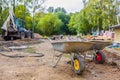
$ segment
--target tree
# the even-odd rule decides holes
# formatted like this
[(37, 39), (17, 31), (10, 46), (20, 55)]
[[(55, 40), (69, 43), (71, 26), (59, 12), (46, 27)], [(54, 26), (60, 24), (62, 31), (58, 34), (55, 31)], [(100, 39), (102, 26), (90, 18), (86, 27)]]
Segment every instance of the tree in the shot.
[(42, 31), (43, 34), (49, 36), (55, 34), (59, 34), (60, 28), (62, 25), (62, 23), (60, 19), (58, 19), (58, 17), (56, 15), (52, 14), (48, 14), (46, 15), (40, 19), (39, 24), (38, 22), (38, 27), (37, 28), (41, 31)]
[(2, 10), (1, 15), (1, 19), (2, 23), (6, 20), (9, 14), (9, 8), (4, 8), (6, 9)]
[[(120, 12), (117, 10), (118, 6), (118, 2), (117, 4), (116, 0), (89, 0), (85, 6), (84, 9), (79, 12), (81, 13), (74, 14), (71, 18), (69, 24), (70, 27), (68, 28), (71, 30), (75, 30), (76, 28), (76, 32), (79, 33), (85, 33), (83, 34), (91, 33), (93, 29), (95, 31), (97, 30), (99, 31), (104, 29), (108, 29), (110, 25), (111, 26), (115, 24), (116, 24), (116, 15)], [(84, 3), (87, 0), (83, 0)]]
[(61, 31), (60, 29), (61, 34), (70, 34), (70, 32), (67, 24), (69, 23), (70, 17), (71, 16), (64, 14), (66, 13), (60, 12), (56, 13), (56, 14), (58, 17), (63, 23), (62, 27), (61, 25)]
[[(0, 6), (0, 25), (1, 27), (3, 22), (2, 21), (2, 14), (1, 16), (2, 12), (2, 6)], [(1, 32), (1, 31), (0, 30), (0, 32)]]
[(70, 30), (72, 34), (76, 34), (76, 29), (77, 29), (75, 24), (76, 22), (76, 20), (78, 13), (73, 13), (75, 14), (71, 14), (71, 15), (68, 26), (69, 26), (69, 30)]
[(50, 7), (46, 10), (50, 13), (53, 13), (54, 11), (54, 7)]
[(24, 20), (24, 16), (25, 18), (24, 13), (26, 16), (30, 15), (30, 14), (27, 8), (25, 7), (23, 6), (25, 5), (20, 5), (16, 6), (15, 12), (16, 10), (15, 15), (17, 18), (20, 18)]
[(85, 17), (84, 12), (79, 12), (81, 13), (77, 13), (73, 15), (72, 14), (69, 24), (69, 29), (72, 31), (76, 31), (78, 35), (79, 34), (81, 33), (86, 34), (91, 32), (91, 26), (88, 21), (86, 15)]
[(84, 8), (86, 6), (87, 2), (86, 0), (82, 0), (82, 1), (84, 5)]
[(66, 14), (67, 12), (64, 8), (58, 7), (54, 10), (55, 13), (60, 12), (62, 12)]
[[(2, 7), (2, 12), (0, 15), (2, 15), (4, 12), (5, 14), (3, 16), (0, 16), (1, 22), (0, 20), (1, 23), (0, 24), (4, 24), (3, 23), (6, 19), (6, 17), (8, 17), (9, 12), (8, 14), (8, 8), (11, 6), (9, 5), (14, 6), (15, 10), (15, 16), (18, 18), (20, 18), (26, 22), (26, 26), (27, 28), (31, 28), (31, 19), (32, 21), (32, 29), (34, 26), (33, 25), (37, 23), (34, 23), (34, 16), (36, 12), (41, 11), (45, 8), (41, 6), (43, 5), (41, 4), (43, 4), (45, 0), (39, 0), (41, 1), (37, 0), (0, 0), (1, 3), (0, 3)], [(32, 13), (32, 18), (31, 16)], [(7, 13), (6, 11), (7, 9)]]
[(34, 20), (34, 15), (35, 15), (37, 11), (43, 11), (44, 10), (43, 3), (46, 1), (44, 0), (29, 0), (31, 1), (29, 5), (28, 5), (32, 14), (33, 19), (32, 20), (32, 30), (34, 33), (34, 23), (35, 25)]
[(29, 15), (25, 17), (25, 21), (26, 25), (25, 25), (27, 29), (32, 29), (32, 17)]
[(34, 22), (35, 20), (34, 26), (37, 26), (35, 28), (35, 32), (42, 34), (40, 30), (40, 29), (37, 28), (41, 27), (37, 24), (41, 21), (39, 20), (46, 15), (44, 12), (39, 12), (35, 14), (34, 17)]
[[(32, 17), (31, 17), (29, 12), (27, 8), (23, 5), (18, 5), (17, 7), (16, 5), (15, 12), (15, 17), (22, 19), (25, 23), (25, 27), (28, 29), (32, 29)], [(26, 16), (24, 16), (25, 13)]]
[(117, 11), (116, 10), (117, 4), (116, 6), (115, 0), (90, 0), (87, 5), (85, 9), (89, 18), (89, 20), (92, 20), (90, 22), (96, 26), (96, 27), (101, 29), (105, 29), (114, 24), (116, 24), (116, 17)]
[[(2, 9), (2, 12), (0, 14), (0, 25), (2, 28), (2, 26), (4, 22), (7, 18), (9, 14), (8, 13), (8, 8), (3, 9), (5, 10)], [(1, 34), (1, 30), (0, 28), (0, 32)]]
[(0, 6), (0, 13), (2, 13), (2, 6)]
[[(24, 7), (23, 11), (24, 9), (23, 13), (24, 12), (23, 16), (24, 14), (24, 19), (26, 19), (26, 15), (28, 17), (26, 14), (26, 12), (29, 12), (25, 10), (27, 9), (28, 9), (32, 16), (32, 29), (34, 33), (35, 20), (34, 22), (34, 16), (37, 12), (45, 10), (44, 9), (44, 8), (42, 4), (46, 1), (44, 0), (18, 0), (18, 4), (22, 4), (25, 5), (23, 6), (27, 8), (25, 9)], [(30, 20), (30, 15), (29, 18)]]

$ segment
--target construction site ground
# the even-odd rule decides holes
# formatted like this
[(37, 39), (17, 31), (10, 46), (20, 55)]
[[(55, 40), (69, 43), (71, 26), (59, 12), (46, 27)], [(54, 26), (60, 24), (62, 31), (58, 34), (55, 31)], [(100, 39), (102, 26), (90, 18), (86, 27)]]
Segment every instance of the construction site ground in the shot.
[[(1, 50), (0, 55), (0, 80), (120, 80), (120, 70), (117, 65), (111, 64), (110, 64), (106, 62), (103, 64), (96, 64), (92, 61), (85, 61), (85, 68), (84, 72), (80, 75), (75, 74), (73, 70), (72, 71), (71, 66), (68, 62), (70, 61), (69, 55), (66, 54), (64, 55), (59, 63), (56, 68), (51, 67), (51, 63), (52, 57), (53, 48), (51, 44), (48, 40), (43, 40), (43, 39), (39, 41), (22, 41), (18, 40), (14, 41), (6, 42), (3, 41), (4, 45), (0, 44), (2, 48), (1, 49), (5, 49), (3, 51)], [(6, 44), (11, 45), (15, 45), (20, 44), (18, 45), (23, 45), (23, 44), (28, 46), (28, 49), (18, 50), (11, 50), (6, 47)], [(40, 56), (33, 56), (31, 55), (33, 53), (41, 53), (45, 56), (40, 57)]]

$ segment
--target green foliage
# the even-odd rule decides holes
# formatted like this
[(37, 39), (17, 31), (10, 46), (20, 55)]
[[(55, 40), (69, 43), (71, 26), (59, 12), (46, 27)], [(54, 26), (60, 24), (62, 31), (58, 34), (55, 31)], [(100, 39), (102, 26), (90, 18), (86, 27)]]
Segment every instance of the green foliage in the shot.
[(17, 7), (16, 5), (15, 12), (15, 16), (18, 18), (20, 18), (24, 20), (25, 18), (25, 16), (29, 16), (30, 14), (26, 7), (23, 5), (18, 5)]
[(53, 13), (54, 11), (54, 7), (50, 7), (46, 10), (50, 13)]
[(1, 18), (3, 22), (6, 20), (9, 14), (9, 12), (8, 8), (6, 8), (2, 11), (1, 16)]
[(0, 6), (0, 15), (2, 12), (2, 6)]
[(114, 25), (117, 23), (116, 19), (116, 15), (120, 13), (119, 11), (120, 11), (119, 7), (120, 3), (115, 0), (82, 0), (84, 5), (84, 9), (79, 12), (72, 14), (65, 14), (67, 13), (65, 9), (60, 7), (54, 8), (55, 7), (50, 7), (47, 9), (49, 13), (45, 13), (40, 11), (44, 11), (44, 7), (41, 5), (46, 1), (44, 0), (7, 0), (0, 0), (1, 3), (2, 1), (2, 5), (0, 2), (0, 25), (1, 27), (8, 16), (9, 14), (8, 9), (9, 5), (7, 4), (10, 4), (15, 7), (15, 16), (24, 20), (26, 24), (25, 25), (27, 29), (31, 29), (31, 28), (36, 31), (35, 32), (45, 35), (62, 34), (74, 34), (78, 33), (88, 34), (92, 32), (93, 30), (97, 30), (108, 29), (110, 25), (111, 26)]
[(34, 19), (35, 23), (34, 24), (35, 28), (35, 32), (41, 34), (42, 34), (41, 30), (39, 29), (40, 25), (37, 24), (39, 23), (41, 18), (45, 16), (46, 14), (42, 12), (39, 12), (34, 15)]
[(23, 5), (18, 5), (17, 7), (16, 5), (15, 12), (15, 17), (19, 18), (25, 21), (25, 26), (27, 29), (31, 29), (32, 27), (32, 17), (31, 17), (29, 12), (27, 8)]
[[(1, 9), (0, 14), (0, 27), (1, 28), (5, 20), (7, 19), (8, 15), (8, 8), (7, 8), (3, 10), (1, 5), (0, 7), (0, 11)], [(1, 29), (0, 29), (0, 33), (1, 33)]]
[(59, 33), (60, 29), (60, 28), (62, 25), (62, 21), (59, 19), (58, 18), (56, 15), (52, 14), (48, 14), (46, 15), (40, 19), (40, 20), (37, 27), (40, 31), (42, 31), (43, 34), (49, 36), (55, 34), (59, 34), (60, 32)]
[(72, 31), (76, 30), (76, 31), (78, 34), (81, 33), (85, 34), (93, 32), (91, 31), (93, 30), (97, 30), (108, 29), (110, 25), (111, 26), (116, 24), (116, 16), (119, 12), (119, 10), (117, 10), (118, 6), (117, 2), (114, 0), (89, 0), (87, 4), (86, 5), (86, 0), (83, 0), (83, 1), (85, 5), (83, 6), (85, 6), (83, 10), (82, 10), (78, 13), (72, 15), (69, 23), (69, 29)]
[(78, 13), (72, 16), (70, 21), (69, 26), (70, 26), (69, 29), (73, 31), (74, 31), (75, 29), (78, 34), (80, 33), (82, 33), (86, 34), (90, 32), (91, 28), (91, 27), (88, 21), (86, 16), (85, 16), (83, 12), (79, 12), (81, 13)]
[(69, 26), (69, 30), (74, 34), (76, 33), (76, 28), (77, 30), (76, 25), (76, 21), (77, 15), (78, 13), (74, 14), (72, 14), (68, 25)]
[(32, 29), (32, 17), (31, 16), (27, 16), (25, 17), (26, 27), (28, 29)]
[(24, 52), (31, 53), (36, 53), (36, 49), (32, 47), (28, 47), (28, 48), (24, 50)]
[[(7, 8), (3, 10), (2, 11), (0, 14), (0, 27), (1, 28), (4, 22), (7, 18), (9, 14), (8, 15), (8, 11), (9, 13), (8, 8)], [(1, 29), (0, 29), (0, 33), (1, 33)]]
[(49, 13), (62, 13), (66, 14), (68, 12), (63, 8), (59, 7), (55, 8), (50, 6), (47, 10)]
[[(92, 15), (92, 19), (94, 19), (90, 22), (94, 21), (94, 26), (95, 24), (98, 28), (102, 29), (104, 29), (108, 28), (108, 27), (113, 25), (116, 24), (116, 16), (117, 12), (116, 9), (117, 5), (115, 1), (113, 0), (104, 0), (96, 1), (95, 3), (95, 0), (92, 0), (91, 0), (87, 6), (88, 10), (87, 8), (88, 11), (86, 12), (89, 12), (88, 16), (89, 15), (89, 13), (91, 17)], [(90, 13), (91, 12), (92, 10), (92, 13), (91, 14)], [(93, 5), (93, 1), (94, 1), (94, 3)], [(91, 8), (89, 7), (92, 6)]]
[(53, 11), (56, 12), (60, 12), (67, 13), (67, 12), (64, 8), (58, 7)]
[(61, 34), (70, 34), (70, 32), (67, 25), (69, 23), (70, 17), (71, 16), (64, 14), (66, 13), (61, 12), (57, 12), (56, 14), (59, 19), (63, 22), (63, 24), (60, 31)]
[(67, 26), (68, 22), (69, 24), (70, 16), (65, 13), (67, 13), (65, 9), (60, 7), (58, 7), (54, 9), (54, 7), (50, 7), (46, 10), (50, 13), (54, 13), (53, 14), (57, 15), (58, 18), (62, 21), (63, 25), (61, 27), (59, 32), (61, 33), (59, 34), (70, 34), (70, 32), (68, 28), (68, 24)]

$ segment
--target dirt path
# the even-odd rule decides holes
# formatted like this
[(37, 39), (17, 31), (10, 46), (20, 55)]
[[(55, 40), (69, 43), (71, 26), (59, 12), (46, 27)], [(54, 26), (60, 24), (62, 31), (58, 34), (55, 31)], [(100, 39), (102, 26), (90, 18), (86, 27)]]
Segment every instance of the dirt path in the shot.
[[(0, 56), (0, 80), (120, 80), (120, 71), (116, 66), (108, 64), (96, 64), (93, 62), (86, 62), (86, 66), (85, 70), (82, 75), (77, 75), (72, 71), (71, 66), (72, 65), (66, 63), (70, 60), (68, 57), (64, 56), (56, 68), (52, 68), (51, 65), (51, 58), (52, 48), (51, 44), (47, 41), (43, 42), (45, 43), (34, 44), (29, 46), (32, 47), (36, 49), (36, 52), (42, 53), (46, 56), (42, 57), (13, 57), (13, 58), (1, 55)], [(7, 52), (3, 52), (1, 53), (7, 55), (22, 54), (26, 54), (24, 50), (22, 51), (17, 51)]]

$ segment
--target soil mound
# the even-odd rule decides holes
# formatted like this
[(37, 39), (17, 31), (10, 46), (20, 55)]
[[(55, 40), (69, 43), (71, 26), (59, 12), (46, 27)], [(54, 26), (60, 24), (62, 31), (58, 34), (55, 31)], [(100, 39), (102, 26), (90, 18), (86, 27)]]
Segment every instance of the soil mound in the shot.
[(37, 33), (34, 33), (34, 38), (43, 38), (43, 36)]

